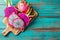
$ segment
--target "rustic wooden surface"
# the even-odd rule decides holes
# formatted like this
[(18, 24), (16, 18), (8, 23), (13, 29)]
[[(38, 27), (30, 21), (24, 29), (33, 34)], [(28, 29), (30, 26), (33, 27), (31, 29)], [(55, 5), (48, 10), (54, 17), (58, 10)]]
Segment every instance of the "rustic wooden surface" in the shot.
[[(6, 26), (2, 21), (4, 18), (4, 9), (6, 6), (5, 2), (3, 1), (5, 0), (0, 0), (0, 40), (60, 40), (60, 0), (26, 0), (27, 2), (31, 4), (32, 8), (37, 11), (39, 15), (38, 16), (33, 22), (32, 20), (32, 22), (25, 31), (21, 33), (17, 36), (16, 37), (13, 33), (9, 33), (8, 36), (4, 37), (2, 34), (2, 32), (6, 27)], [(16, 5), (16, 3), (20, 0), (12, 0), (14, 2), (11, 4)], [(11, 0), (10, 0), (10, 1), (11, 1)]]

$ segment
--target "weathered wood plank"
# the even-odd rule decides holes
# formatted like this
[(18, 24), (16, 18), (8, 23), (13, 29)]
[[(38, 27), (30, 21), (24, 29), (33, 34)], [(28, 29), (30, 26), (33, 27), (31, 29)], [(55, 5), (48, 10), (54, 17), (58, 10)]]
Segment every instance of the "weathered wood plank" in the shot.
[[(27, 27), (34, 28), (60, 28), (60, 19), (58, 18), (37, 18)], [(0, 18), (0, 25), (1, 27), (0, 28), (5, 28), (5, 26), (3, 22), (2, 23), (3, 18)]]
[[(37, 16), (60, 16), (60, 8), (56, 7), (56, 8), (55, 10), (53, 6), (53, 8), (49, 8), (48, 5), (43, 6), (40, 7), (32, 6), (34, 10), (35, 9), (38, 13), (39, 15)], [(0, 8), (0, 12), (1, 10), (0, 16), (4, 16), (4, 10), (6, 6), (5, 5), (1, 5)], [(46, 7), (46, 8), (45, 9), (45, 7)], [(41, 10), (41, 8), (42, 8), (42, 9)]]
[(25, 40), (23, 39), (27, 40), (38, 39), (43, 40), (41, 39), (45, 40), (56, 39), (54, 40), (59, 39), (60, 39), (60, 31), (56, 32), (44, 31), (46, 32), (41, 32), (30, 30), (26, 30), (26, 31), (20, 34), (18, 35), (20, 36), (16, 36), (11, 33), (7, 36), (5, 38), (4, 36), (0, 34), (0, 40), (2, 39), (3, 40)]

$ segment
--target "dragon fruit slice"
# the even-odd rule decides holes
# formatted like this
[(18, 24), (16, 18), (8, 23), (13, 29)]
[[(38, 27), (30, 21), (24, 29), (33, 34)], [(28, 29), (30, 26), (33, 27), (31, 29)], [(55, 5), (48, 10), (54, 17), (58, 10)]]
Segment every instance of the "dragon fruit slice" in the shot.
[(18, 16), (14, 13), (12, 13), (8, 18), (9, 25), (10, 23), (12, 25), (14, 19), (18, 18)]
[(24, 23), (22, 19), (18, 18), (19, 19), (15, 19), (13, 22), (13, 26), (16, 28), (20, 28), (24, 26)]
[(23, 27), (24, 25), (24, 21), (20, 18), (19, 17), (19, 16), (14, 13), (13, 13), (9, 16), (8, 20), (9, 24), (14, 27), (17, 28)]
[(28, 7), (27, 3), (23, 2), (19, 2), (17, 5), (18, 11), (25, 12), (25, 14), (28, 9)]
[(21, 17), (24, 21), (25, 23), (25, 27), (26, 25), (27, 27), (30, 22), (30, 18), (25, 14), (27, 13), (22, 13), (18, 15), (20, 16), (20, 19)]

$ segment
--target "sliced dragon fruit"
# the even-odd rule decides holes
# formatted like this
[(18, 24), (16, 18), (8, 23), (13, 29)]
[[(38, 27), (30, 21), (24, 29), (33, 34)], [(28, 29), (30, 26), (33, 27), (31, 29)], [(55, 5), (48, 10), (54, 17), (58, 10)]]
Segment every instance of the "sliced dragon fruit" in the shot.
[(16, 28), (20, 28), (24, 26), (24, 21), (22, 19), (18, 18), (13, 21), (13, 26)]
[(25, 12), (25, 14), (28, 9), (28, 7), (27, 3), (23, 2), (19, 2), (17, 5), (18, 11)]
[(24, 21), (25, 23), (25, 27), (26, 25), (27, 27), (30, 22), (30, 18), (25, 14), (27, 13), (22, 13), (18, 15), (20, 16), (20, 19), (21, 17)]
[(24, 25), (24, 21), (20, 18), (19, 17), (19, 16), (14, 13), (13, 13), (9, 16), (8, 20), (9, 24), (14, 27), (17, 28), (23, 27)]
[(12, 13), (8, 18), (9, 25), (10, 23), (12, 25), (14, 19), (18, 18), (18, 16), (14, 13)]

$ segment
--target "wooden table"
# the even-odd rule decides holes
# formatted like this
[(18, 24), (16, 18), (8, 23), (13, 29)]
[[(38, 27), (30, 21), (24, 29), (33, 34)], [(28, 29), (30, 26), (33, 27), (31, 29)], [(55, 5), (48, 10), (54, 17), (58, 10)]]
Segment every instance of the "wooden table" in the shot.
[[(37, 11), (39, 15), (38, 16), (35, 20), (31, 22), (31, 23), (25, 31), (16, 36), (11, 32), (7, 35), (9, 36), (4, 37), (2, 34), (2, 32), (6, 27), (6, 26), (2, 21), (4, 18), (4, 9), (6, 6), (4, 0), (0, 0), (0, 40), (60, 40), (60, 0), (26, 0), (27, 2), (31, 4), (32, 8)], [(11, 4), (16, 5), (16, 3), (20, 0), (11, 0), (14, 2)]]

